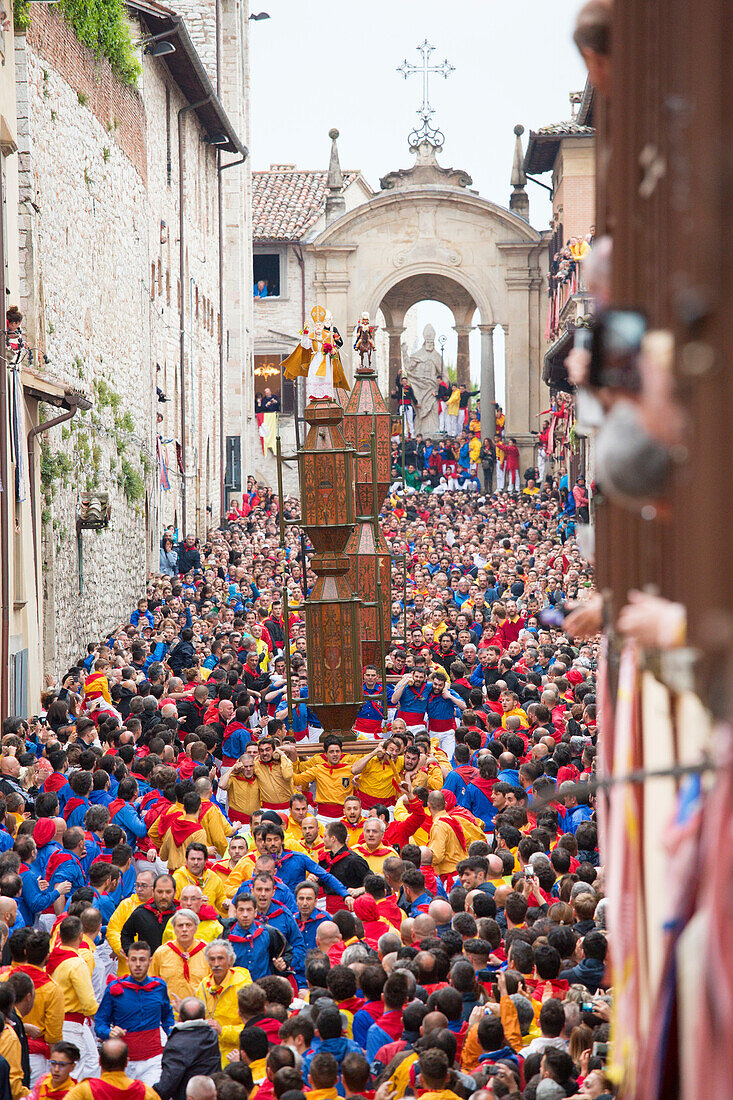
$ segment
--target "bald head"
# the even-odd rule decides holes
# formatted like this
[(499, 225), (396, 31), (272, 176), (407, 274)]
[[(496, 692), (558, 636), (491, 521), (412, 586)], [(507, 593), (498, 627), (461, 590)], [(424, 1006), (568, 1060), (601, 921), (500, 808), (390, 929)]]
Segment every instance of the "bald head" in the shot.
[(215, 1084), (211, 1078), (201, 1075), (197, 1075), (190, 1078), (186, 1086), (186, 1100), (215, 1100), (217, 1093)]
[(420, 914), (413, 919), (412, 928), (412, 939), (413, 943), (418, 943), (424, 939), (435, 937), (436, 931), (436, 923), (433, 918), (426, 914)]
[(505, 904), (507, 896), (512, 892), (512, 886), (504, 884), (496, 887), (494, 898), (497, 908), (503, 908)]
[(412, 946), (412, 940), (413, 918), (407, 918), (400, 924), (400, 934), (402, 942), (404, 946)]
[(489, 865), (489, 877), (494, 878), (503, 876), (503, 865), (502, 860), (497, 856), (492, 854), (486, 857)]
[(431, 849), (425, 846), (421, 847), (421, 866), (432, 866), (433, 860), (433, 853)]
[(448, 901), (443, 899), (436, 899), (429, 904), (428, 913), (435, 923), (437, 927), (445, 925), (449, 925), (453, 915), (453, 911)]
[(126, 1043), (120, 1039), (108, 1039), (101, 1044), (99, 1054), (101, 1068), (103, 1072), (121, 1072), (126, 1068), (128, 1061), (128, 1049)]
[(435, 1011), (427, 1014), (424, 1018), (420, 1031), (423, 1036), (442, 1030), (448, 1027), (448, 1021), (446, 1016), (442, 1012)]
[(316, 934), (316, 944), (320, 950), (326, 952), (341, 939), (341, 934), (337, 925), (331, 921), (323, 921), (318, 926)]

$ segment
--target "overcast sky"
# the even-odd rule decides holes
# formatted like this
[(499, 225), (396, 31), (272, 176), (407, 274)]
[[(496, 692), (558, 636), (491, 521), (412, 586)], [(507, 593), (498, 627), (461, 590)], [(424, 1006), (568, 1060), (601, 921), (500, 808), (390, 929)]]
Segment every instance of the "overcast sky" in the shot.
[[(456, 69), (447, 79), (432, 76), (430, 96), (436, 123), (447, 136), (440, 163), (468, 171), (480, 195), (508, 207), (515, 123), (522, 123), (527, 131), (570, 117), (569, 92), (583, 89), (586, 72), (571, 39), (574, 19), (582, 0), (372, 0), (250, 0), (252, 12), (267, 11), (272, 18), (251, 23), (251, 154), (254, 169), (268, 168), (271, 163), (293, 163), (305, 169), (327, 168), (330, 146), (327, 130), (337, 126), (342, 168), (361, 169), (371, 187), (378, 191), (380, 177), (414, 161), (406, 143), (422, 96), (421, 77), (405, 78), (396, 70), (403, 60), (420, 63), (417, 47), (425, 38), (436, 47), (431, 62), (449, 61)], [(549, 223), (548, 193), (529, 182), (530, 222), (541, 230)]]

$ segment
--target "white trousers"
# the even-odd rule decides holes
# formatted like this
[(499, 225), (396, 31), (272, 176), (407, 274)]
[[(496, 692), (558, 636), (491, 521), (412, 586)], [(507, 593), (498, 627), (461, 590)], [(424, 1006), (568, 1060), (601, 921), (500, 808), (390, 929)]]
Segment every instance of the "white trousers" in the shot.
[(448, 419), (445, 402), (440, 402), (439, 421), (439, 430), (442, 434), (447, 432), (447, 419)]
[(446, 431), (449, 436), (455, 438), (459, 436), (459, 415), (452, 415), (446, 414)]
[(62, 1036), (64, 1040), (74, 1044), (80, 1049), (80, 1059), (75, 1069), (76, 1080), (81, 1080), (88, 1077), (98, 1077), (101, 1071), (96, 1040), (90, 1024), (73, 1021), (65, 1020), (63, 1024)]
[(506, 472), (502, 465), (497, 463), (496, 468), (496, 484), (497, 492), (504, 490)]
[(414, 408), (411, 404), (400, 406), (404, 427), (404, 433), (406, 438), (410, 438), (414, 436)]
[(30, 1084), (31, 1090), (43, 1076), (49, 1072), (50, 1067), (48, 1059), (43, 1054), (29, 1053), (30, 1071)]
[(540, 484), (544, 481), (546, 472), (547, 460), (546, 452), (540, 447), (538, 450), (538, 455), (537, 464)]
[(508, 491), (518, 491), (520, 487), (520, 478), (518, 470), (511, 470), (507, 472), (507, 484), (506, 486)]
[(126, 1070), (127, 1075), (133, 1079), (141, 1081), (145, 1084), (151, 1086), (155, 1085), (160, 1079), (162, 1071), (162, 1054), (144, 1060), (136, 1061), (129, 1061)]

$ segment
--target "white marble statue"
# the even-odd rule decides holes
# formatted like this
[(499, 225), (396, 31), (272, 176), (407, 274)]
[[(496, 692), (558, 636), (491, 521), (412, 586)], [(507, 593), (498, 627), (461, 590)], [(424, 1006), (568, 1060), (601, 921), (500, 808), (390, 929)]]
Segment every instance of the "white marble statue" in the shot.
[(441, 357), (435, 346), (435, 331), (432, 325), (428, 323), (423, 332), (424, 341), (422, 346), (409, 356), (404, 372), (414, 392), (417, 403), (415, 414), (415, 430), (425, 438), (437, 437), (439, 430), (439, 418), (437, 392), (437, 387), (441, 374)]

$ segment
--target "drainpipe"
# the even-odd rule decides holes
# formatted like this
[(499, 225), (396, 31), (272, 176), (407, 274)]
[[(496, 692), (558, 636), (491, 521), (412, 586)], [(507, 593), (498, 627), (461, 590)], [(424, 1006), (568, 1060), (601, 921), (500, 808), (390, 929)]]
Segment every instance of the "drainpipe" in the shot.
[[(301, 280), (301, 329), (304, 331), (306, 316), (305, 264), (303, 250), (301, 245), (297, 244), (293, 246), (293, 250), (300, 268)], [(300, 394), (299, 379), (295, 379), (295, 424), (297, 430), (300, 411)]]
[(185, 364), (185, 291), (184, 282), (185, 260), (185, 238), (184, 229), (185, 195), (183, 157), (183, 131), (184, 115), (206, 104), (213, 98), (213, 93), (199, 101), (180, 108), (177, 114), (178, 145), (179, 195), (179, 264), (180, 304), (179, 319), (180, 341), (179, 381), (181, 410), (180, 424), (181, 438), (181, 455), (183, 471), (182, 484), (181, 524), (184, 539), (187, 534), (186, 479), (186, 391)]
[[(35, 459), (34, 443), (37, 436), (71, 419), (80, 408), (90, 407), (88, 400), (78, 395), (70, 395), (67, 399), (69, 403), (67, 411), (52, 419), (31, 427), (27, 435), (27, 448), (29, 483), (29, 491), (31, 510), (33, 549), (37, 615), (40, 611), (38, 576), (38, 543), (37, 520), (35, 500), (36, 494)], [(3, 542), (6, 547), (8, 542)]]

